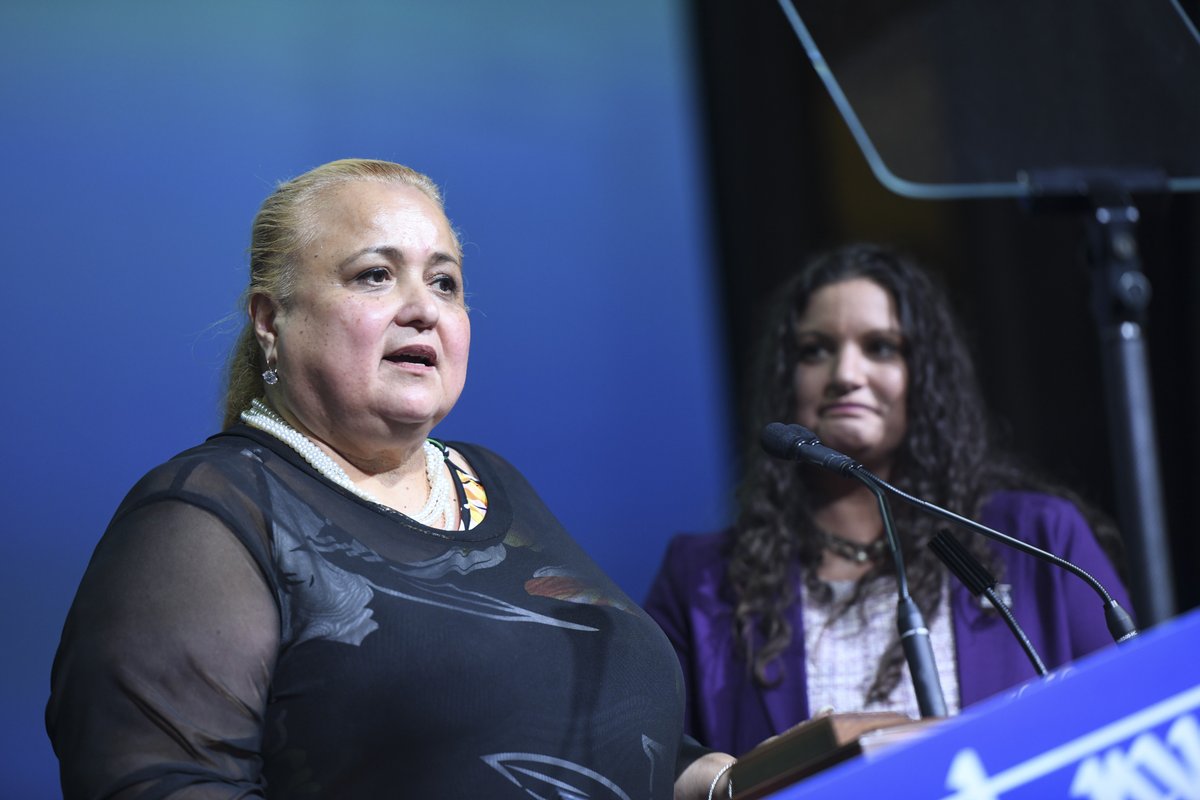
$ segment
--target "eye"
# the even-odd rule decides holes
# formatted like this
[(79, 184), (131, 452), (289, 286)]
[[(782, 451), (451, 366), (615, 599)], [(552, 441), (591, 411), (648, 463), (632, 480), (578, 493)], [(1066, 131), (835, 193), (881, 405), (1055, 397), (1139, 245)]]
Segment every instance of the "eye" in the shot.
[(903, 356), (903, 344), (901, 340), (888, 336), (882, 336), (870, 339), (865, 346), (866, 353), (874, 358), (881, 360), (893, 360)]
[(391, 275), (387, 269), (382, 267), (376, 267), (365, 270), (354, 278), (355, 282), (359, 284), (372, 287), (385, 285), (389, 282)]
[(458, 279), (451, 275), (442, 273), (435, 276), (431, 281), (432, 286), (438, 291), (444, 294), (452, 296), (458, 296), (459, 284)]
[(798, 342), (797, 347), (798, 357), (800, 361), (807, 363), (816, 363), (830, 356), (830, 347), (828, 343), (822, 340), (816, 339), (809, 339)]

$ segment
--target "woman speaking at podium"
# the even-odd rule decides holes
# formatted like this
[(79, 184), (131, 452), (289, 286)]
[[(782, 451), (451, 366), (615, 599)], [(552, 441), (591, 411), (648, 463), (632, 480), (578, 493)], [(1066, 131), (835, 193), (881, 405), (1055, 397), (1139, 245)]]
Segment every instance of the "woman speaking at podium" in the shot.
[[(684, 670), (688, 696), (688, 731), (708, 746), (738, 754), (820, 711), (897, 711), (916, 718), (918, 706), (896, 630), (896, 581), (876, 499), (860, 482), (811, 466), (771, 458), (758, 447), (758, 433), (769, 422), (797, 423), (900, 489), (1067, 559), (1093, 574), (1125, 608), (1129, 602), (1108, 555), (1119, 545), (1115, 529), (1071, 492), (1036, 478), (994, 447), (971, 360), (944, 296), (922, 269), (892, 251), (873, 245), (852, 245), (815, 256), (777, 294), (756, 382), (757, 399), (735, 525), (728, 532), (674, 537), (644, 606), (673, 642)], [(1027, 655), (998, 614), (951, 578), (927, 544), (947, 523), (904, 504), (891, 504), (912, 594), (927, 621), (941, 684), (949, 713), (1036, 676)], [(1100, 602), (1087, 583), (1057, 567), (967, 531), (953, 533), (998, 578), (1000, 593), (1050, 669), (1111, 643)]]
[(454, 407), (465, 382), (470, 335), (459, 241), (445, 215), (438, 189), (426, 176), (389, 161), (345, 160), (326, 164), (281, 185), (264, 201), (252, 228), (246, 327), (232, 355), (224, 431), (150, 471), (124, 498), (95, 552), (70, 611), (53, 669), (47, 724), (60, 764), (65, 798), (527, 798), (531, 796), (690, 798), (728, 795), (725, 754), (707, 753), (682, 737), (683, 695), (677, 660), (658, 627), (583, 553), (514, 466), (481, 445), (431, 440), (431, 431)]

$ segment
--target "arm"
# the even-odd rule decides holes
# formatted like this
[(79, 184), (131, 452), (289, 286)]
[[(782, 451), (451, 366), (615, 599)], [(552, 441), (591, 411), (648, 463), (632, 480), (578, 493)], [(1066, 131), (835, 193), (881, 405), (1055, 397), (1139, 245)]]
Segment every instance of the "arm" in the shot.
[(737, 760), (725, 753), (710, 752), (691, 763), (678, 777), (674, 786), (674, 800), (702, 800), (733, 797), (729, 782), (729, 770), (725, 768)]
[(682, 541), (677, 537), (670, 541), (657, 574), (652, 583), (643, 606), (648, 615), (659, 625), (675, 651), (683, 672), (686, 704), (684, 730), (686, 734), (695, 736), (692, 688), (694, 681), (692, 670), (692, 647), (690, 626), (688, 622), (688, 595), (686, 583), (682, 576), (687, 572), (686, 555), (681, 547)]
[(685, 711), (684, 740), (678, 763), (687, 765), (678, 773), (674, 786), (674, 800), (706, 800), (710, 798), (726, 798), (730, 796), (728, 770), (720, 771), (736, 760), (729, 754), (709, 750), (692, 739), (693, 732), (690, 663), (690, 627), (687, 622), (687, 592), (681, 575), (686, 558), (682, 550), (682, 540), (675, 538), (669, 544), (661, 565), (648, 593), (644, 608), (664, 632), (675, 650), (685, 677)]
[(133, 512), (110, 527), (92, 559), (69, 614), (54, 665), (46, 724), (58, 756), (64, 797), (166, 797), (182, 791), (190, 798), (262, 797), (260, 748), (267, 695), (279, 641), (280, 622), (274, 599), (254, 559), (228, 528), (207, 512), (179, 502), (160, 502)]

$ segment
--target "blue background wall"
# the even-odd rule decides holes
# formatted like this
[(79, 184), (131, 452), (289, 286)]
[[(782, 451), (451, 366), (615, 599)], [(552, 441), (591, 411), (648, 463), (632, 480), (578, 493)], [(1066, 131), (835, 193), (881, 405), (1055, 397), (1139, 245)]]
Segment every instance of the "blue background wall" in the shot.
[(5, 423), (0, 601), (5, 609), (0, 680), (0, 797), (33, 798), (57, 796), (56, 766), (41, 724), (51, 659), (75, 587), (113, 508), (144, 470), (215, 431), (222, 359), (241, 320), (234, 303), (245, 279), (244, 252), (252, 213), (275, 182), (333, 158), (355, 155), (399, 160), (432, 175), (445, 189), (449, 214), (463, 235), (475, 338), (467, 390), (439, 435), (486, 442), (523, 468), (570, 529), (635, 599), (641, 599), (671, 531), (716, 527), (727, 517), (729, 488), (722, 333), (717, 326), (684, 0), (617, 0), (587, 4), (545, 0), (494, 0), (180, 3), (8, 0), (0, 11), (0, 153), (3, 159), (4, 312), (0, 318), (6, 365), (0, 412)]

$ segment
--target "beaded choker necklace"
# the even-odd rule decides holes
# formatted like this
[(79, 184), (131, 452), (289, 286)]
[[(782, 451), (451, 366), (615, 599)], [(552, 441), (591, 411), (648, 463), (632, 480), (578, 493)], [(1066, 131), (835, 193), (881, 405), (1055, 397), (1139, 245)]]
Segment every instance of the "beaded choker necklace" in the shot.
[[(258, 399), (253, 399), (250, 408), (240, 414), (241, 420), (250, 426), (271, 434), (291, 447), (325, 478), (361, 498), (377, 505), (385, 505), (373, 495), (357, 486), (339, 465), (306, 436), (292, 427), (270, 407)], [(425, 526), (448, 530), (454, 529), (456, 506), (447, 469), (443, 466), (443, 453), (427, 439), (423, 446), (426, 463), (426, 477), (430, 490), (428, 498), (421, 510), (409, 516)]]
[(887, 542), (884, 537), (865, 545), (860, 544), (828, 532), (822, 530), (819, 531), (824, 547), (841, 557), (859, 564), (879, 559), (887, 552)]

